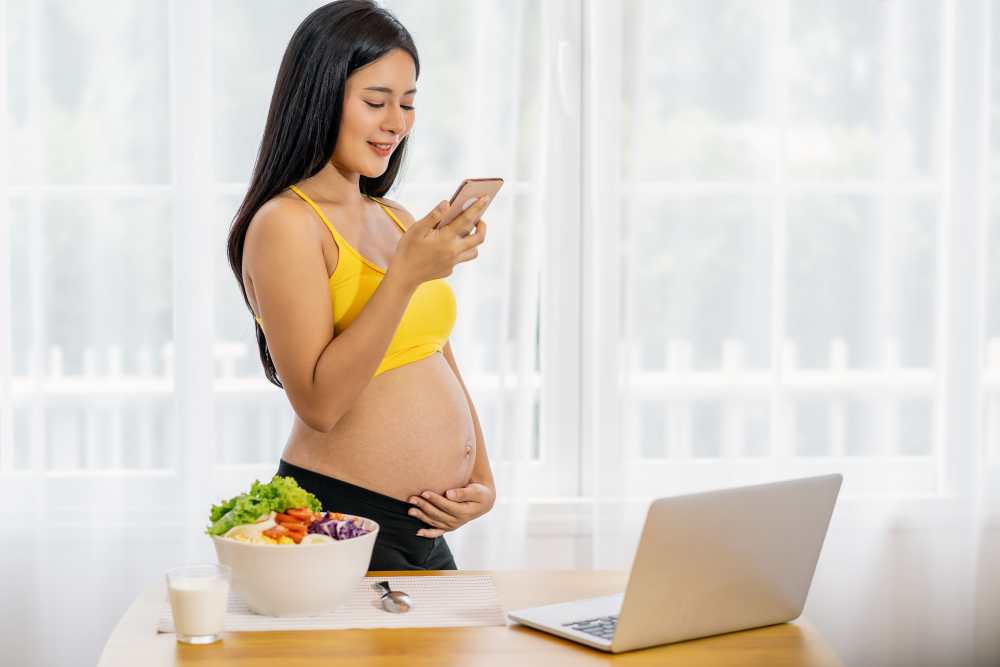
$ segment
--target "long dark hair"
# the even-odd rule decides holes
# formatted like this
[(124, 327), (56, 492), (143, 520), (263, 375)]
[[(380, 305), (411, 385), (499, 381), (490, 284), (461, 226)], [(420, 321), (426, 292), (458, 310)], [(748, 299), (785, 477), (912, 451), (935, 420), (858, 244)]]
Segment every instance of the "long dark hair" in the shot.
[[(318, 173), (332, 156), (338, 137), (347, 79), (353, 71), (398, 48), (410, 54), (415, 64), (418, 78), (420, 69), (417, 51), (409, 32), (389, 11), (368, 0), (336, 0), (317, 9), (307, 16), (292, 35), (279, 68), (260, 147), (246, 194), (232, 222), (227, 243), (229, 262), (239, 284), (249, 312), (253, 314), (242, 277), (242, 263), (246, 233), (253, 216), (262, 205), (289, 186)], [(384, 196), (393, 185), (405, 155), (409, 138), (405, 137), (394, 152), (384, 173), (376, 178), (360, 177), (360, 193), (375, 197)], [(260, 355), (267, 380), (283, 388), (269, 352), (263, 328), (254, 320)]]

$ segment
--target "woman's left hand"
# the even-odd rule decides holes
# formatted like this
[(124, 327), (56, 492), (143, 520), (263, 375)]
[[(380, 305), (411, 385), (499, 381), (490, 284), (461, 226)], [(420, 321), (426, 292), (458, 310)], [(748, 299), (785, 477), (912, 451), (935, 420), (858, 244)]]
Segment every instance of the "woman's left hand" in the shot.
[(436, 538), (465, 524), (485, 514), (492, 508), (495, 501), (495, 489), (479, 482), (470, 482), (467, 486), (446, 491), (446, 497), (429, 490), (422, 493), (420, 497), (410, 497), (409, 502), (415, 506), (408, 513), (435, 528), (417, 530), (417, 535), (430, 538)]

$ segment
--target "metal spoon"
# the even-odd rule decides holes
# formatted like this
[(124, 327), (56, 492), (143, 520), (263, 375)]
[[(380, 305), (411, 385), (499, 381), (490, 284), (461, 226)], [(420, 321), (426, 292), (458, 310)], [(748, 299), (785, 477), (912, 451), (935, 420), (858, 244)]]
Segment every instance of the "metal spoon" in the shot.
[(410, 596), (404, 592), (391, 590), (388, 581), (381, 581), (376, 585), (383, 587), (386, 592), (382, 595), (381, 600), (383, 608), (390, 612), (397, 613), (404, 613), (410, 610), (412, 603)]

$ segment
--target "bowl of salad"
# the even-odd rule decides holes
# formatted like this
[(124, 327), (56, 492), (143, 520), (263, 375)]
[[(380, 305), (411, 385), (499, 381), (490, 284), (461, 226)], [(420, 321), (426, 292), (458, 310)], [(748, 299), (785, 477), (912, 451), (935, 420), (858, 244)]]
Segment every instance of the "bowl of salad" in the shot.
[(301, 488), (293, 478), (276, 476), (268, 483), (254, 482), (250, 490), (212, 507), (206, 532), (213, 540), (219, 561), (232, 569), (232, 589), (244, 597), (250, 609), (257, 613), (272, 616), (313, 616), (329, 613), (345, 602), (367, 572), (379, 527), (375, 521), (362, 517), (324, 510), (315, 496)]

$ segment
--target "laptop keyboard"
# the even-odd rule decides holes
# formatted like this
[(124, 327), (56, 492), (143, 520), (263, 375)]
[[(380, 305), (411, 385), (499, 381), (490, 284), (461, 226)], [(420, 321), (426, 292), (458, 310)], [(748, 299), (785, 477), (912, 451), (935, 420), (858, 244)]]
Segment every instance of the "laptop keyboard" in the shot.
[(613, 615), (562, 624), (563, 626), (599, 637), (607, 640), (611, 640), (613, 636), (618, 617), (617, 615)]

